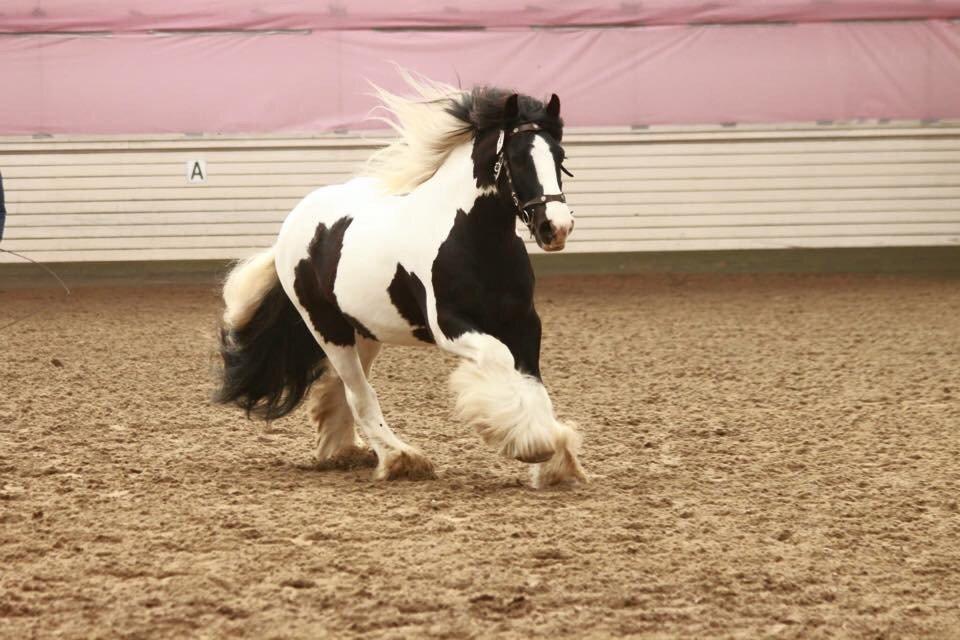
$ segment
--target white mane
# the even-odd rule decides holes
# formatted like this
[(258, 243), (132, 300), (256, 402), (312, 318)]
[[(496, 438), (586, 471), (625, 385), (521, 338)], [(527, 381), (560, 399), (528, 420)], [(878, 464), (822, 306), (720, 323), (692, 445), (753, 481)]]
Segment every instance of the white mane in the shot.
[(382, 104), (377, 108), (387, 112), (387, 116), (374, 117), (387, 124), (399, 134), (399, 139), (373, 155), (368, 161), (362, 174), (378, 179), (389, 193), (402, 194), (409, 192), (430, 178), (440, 167), (454, 148), (472, 139), (473, 132), (470, 126), (447, 111), (449, 107), (461, 101), (468, 93), (453, 87), (424, 78), (416, 78), (401, 69), (401, 76), (414, 93), (413, 97), (398, 96), (374, 85), (374, 90)]

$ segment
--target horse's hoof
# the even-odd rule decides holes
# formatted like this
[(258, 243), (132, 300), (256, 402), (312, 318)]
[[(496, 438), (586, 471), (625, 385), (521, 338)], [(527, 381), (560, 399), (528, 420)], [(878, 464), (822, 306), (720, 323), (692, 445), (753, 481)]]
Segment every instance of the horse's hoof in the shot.
[(535, 452), (516, 456), (515, 459), (528, 464), (534, 464), (546, 462), (552, 458), (554, 454), (554, 450), (542, 450)]
[(410, 451), (400, 451), (389, 455), (382, 465), (378, 467), (374, 475), (374, 480), (396, 480), (403, 479), (415, 481), (436, 479), (436, 474), (432, 462), (421, 454)]
[(350, 447), (339, 452), (330, 458), (317, 461), (317, 469), (322, 471), (331, 470), (339, 470), (343, 471), (364, 468), (376, 467), (378, 463), (378, 459), (376, 454), (372, 449), (364, 447)]
[(531, 467), (531, 478), (533, 487), (540, 489), (563, 484), (587, 483), (588, 479), (581, 466), (574, 450), (566, 448), (545, 463)]

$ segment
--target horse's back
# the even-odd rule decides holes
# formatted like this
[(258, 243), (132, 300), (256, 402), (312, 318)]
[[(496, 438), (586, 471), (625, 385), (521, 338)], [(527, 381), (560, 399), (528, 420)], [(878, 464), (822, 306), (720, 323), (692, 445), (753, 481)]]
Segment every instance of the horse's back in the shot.
[(278, 235), (276, 244), (277, 268), (282, 282), (285, 275), (291, 273), (299, 261), (305, 257), (309, 245), (317, 233), (321, 224), (328, 229), (338, 220), (347, 217), (353, 217), (359, 211), (369, 207), (372, 202), (382, 197), (374, 180), (369, 178), (354, 178), (348, 182), (320, 187), (311, 192), (300, 201), (285, 218)]

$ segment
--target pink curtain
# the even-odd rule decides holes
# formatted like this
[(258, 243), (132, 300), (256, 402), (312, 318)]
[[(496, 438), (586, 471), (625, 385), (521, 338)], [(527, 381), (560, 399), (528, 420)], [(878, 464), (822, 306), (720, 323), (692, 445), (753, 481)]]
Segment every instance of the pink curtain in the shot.
[(841, 20), (942, 19), (960, 16), (960, 0), (652, 0), (634, 1), (612, 0), (563, 0), (519, 2), (515, 0), (404, 0), (398, 3), (379, 0), (153, 0), (5, 0), (0, 8), (0, 31), (126, 31), (220, 29), (303, 29), (330, 30), (420, 27), (483, 26), (493, 28), (543, 26), (596, 25), (661, 25), (703, 23), (779, 22), (817, 22)]
[[(102, 2), (91, 0), (9, 0), (0, 7), (0, 31), (22, 31), (0, 37), (0, 134), (75, 133), (106, 134), (189, 132), (315, 132), (377, 126), (365, 118), (373, 105), (367, 80), (399, 90), (394, 63), (436, 79), (466, 86), (481, 83), (509, 86), (534, 95), (560, 94), (567, 124), (578, 126), (837, 120), (862, 118), (943, 119), (960, 117), (960, 23), (944, 20), (824, 22), (843, 15), (874, 18), (954, 15), (960, 2), (778, 0), (741, 2), (546, 3), (513, 11), (501, 0), (435, 3), (417, 0), (387, 12), (385, 3), (366, 1), (318, 4), (302, 0), (207, 2), (201, 12), (185, 0)], [(525, 28), (521, 24), (605, 23), (664, 24), (613, 28)], [(366, 27), (467, 25), (476, 21), (496, 28), (471, 30), (402, 30)], [(746, 20), (756, 23), (719, 26), (683, 24), (703, 20), (717, 22)], [(286, 31), (211, 32), (218, 29), (290, 29)], [(84, 30), (114, 31), (100, 34), (65, 33)], [(763, 20), (789, 20), (794, 24), (767, 24)]]

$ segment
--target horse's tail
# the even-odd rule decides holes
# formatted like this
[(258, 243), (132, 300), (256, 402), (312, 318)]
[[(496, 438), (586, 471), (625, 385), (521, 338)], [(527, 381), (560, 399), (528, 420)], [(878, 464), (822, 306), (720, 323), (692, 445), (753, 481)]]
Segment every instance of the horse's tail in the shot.
[(248, 413), (269, 421), (286, 415), (297, 407), (311, 385), (324, 371), (326, 357), (279, 282), (274, 262), (275, 250), (271, 248), (237, 264), (230, 273), (224, 285), (223, 296), (226, 306), (220, 331), (221, 381), (213, 400), (225, 404), (236, 404)]

